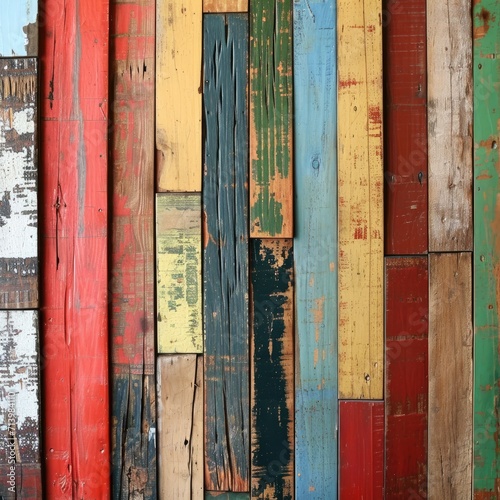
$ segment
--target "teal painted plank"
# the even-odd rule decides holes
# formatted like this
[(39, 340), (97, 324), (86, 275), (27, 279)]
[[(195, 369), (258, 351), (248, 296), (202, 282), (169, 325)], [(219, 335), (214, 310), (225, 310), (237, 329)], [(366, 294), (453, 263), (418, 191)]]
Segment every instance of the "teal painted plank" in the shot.
[(294, 3), (294, 74), (296, 201), (296, 236), (294, 242), (294, 250), (296, 265), (296, 308), (297, 331), (296, 348), (296, 475), (296, 498), (336, 498), (337, 493), (337, 317), (337, 261), (336, 118), (336, 5), (334, 1), (299, 0)]
[(205, 499), (208, 500), (214, 498), (218, 500), (250, 500), (250, 496), (248, 493), (244, 493), (216, 492), (205, 492)]
[(0, 57), (25, 56), (34, 56), (38, 55), (38, 26), (37, 22), (38, 6), (38, 0), (2, 0), (0, 14)]
[(247, 63), (248, 24), (247, 15), (204, 15), (204, 79), (205, 159), (203, 185), (204, 227), (204, 322), (205, 344), (205, 482), (208, 491), (249, 491), (249, 357), (248, 292), (248, 187)]

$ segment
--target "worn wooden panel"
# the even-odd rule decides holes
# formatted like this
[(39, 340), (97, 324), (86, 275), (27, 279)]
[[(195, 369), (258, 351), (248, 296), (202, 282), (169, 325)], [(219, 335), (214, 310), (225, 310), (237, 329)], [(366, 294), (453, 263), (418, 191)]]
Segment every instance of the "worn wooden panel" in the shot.
[(383, 198), (382, 133), (382, 43), (381, 4), (379, 0), (339, 0), (338, 5), (338, 146), (339, 293), (339, 393), (341, 398), (357, 398), (380, 399), (383, 394)]
[(0, 57), (31, 56), (38, 56), (38, 0), (3, 0), (2, 5), (2, 14), (0, 17)]
[(474, 161), (474, 321), (475, 328), (474, 361), (474, 500), (500, 499), (500, 418), (499, 411), (500, 389), (499, 315), (500, 245), (500, 202), (498, 195), (500, 188), (499, 176), (500, 168), (500, 159), (498, 147), (500, 132), (500, 16), (500, 4), (494, 0), (481, 0), (474, 4)]
[(38, 187), (37, 142), (36, 138), (37, 120), (37, 59), (0, 59), (0, 297), (0, 309), (34, 308), (38, 307)]
[(283, 237), (288, 238), (293, 236), (293, 161), (292, 140), (293, 136), (292, 95), (292, 9), (290, 0), (262, 0), (250, 4), (250, 231), (252, 237)]
[(386, 459), (385, 470), (385, 490), (387, 498), (406, 500), (410, 498), (427, 498), (427, 423), (428, 401), (428, 257), (396, 257), (386, 258), (386, 373), (385, 414), (386, 421), (385, 440)]
[(208, 13), (211, 12), (217, 12), (221, 13), (228, 12), (248, 12), (248, 0), (203, 0), (203, 11)]
[(0, 394), (0, 438), (2, 445), (0, 455), (0, 497), (7, 499), (13, 498), (30, 500), (40, 498), (42, 494), (40, 439), (40, 396), (39, 369), (39, 342), (38, 311), (0, 311), (0, 376), (2, 383)]
[(156, 135), (157, 191), (201, 191), (202, 170), (201, 166), (202, 150), (202, 77), (201, 73), (202, 59), (202, 0), (195, 0), (188, 2), (181, 0), (168, 0), (158, 3), (156, 18)]
[(300, 1), (294, 3), (294, 69), (296, 226), (294, 244), (296, 283), (296, 386), (295, 401), (296, 463), (295, 484), (296, 498), (307, 498), (313, 492), (319, 498), (335, 498), (337, 489), (337, 323), (338, 319), (337, 298), (337, 239), (336, 100), (336, 1)]
[(384, 402), (352, 401), (340, 401), (339, 406), (339, 500), (364, 499), (382, 499), (384, 483)]
[(195, 354), (188, 355), (171, 355), (158, 357), (158, 429), (159, 443), (158, 447), (159, 467), (159, 498), (186, 500), (199, 500), (204, 498), (203, 481), (203, 357)]
[(251, 254), (252, 298), (251, 311), (252, 333), (251, 358), (252, 383), (251, 387), (252, 429), (251, 452), (252, 456), (251, 489), (252, 498), (259, 499), (271, 498), (285, 500), (295, 498), (294, 489), (294, 348), (293, 241), (285, 239), (277, 240), (264, 240), (256, 239), (252, 241)]
[(111, 431), (112, 453), (112, 498), (156, 498), (156, 442), (155, 379), (154, 256), (154, 96), (155, 0), (140, 0), (129, 2), (114, 0), (111, 4), (110, 36), (113, 119), (112, 149), (111, 153), (113, 188), (112, 213), (111, 291), (112, 385), (112, 424)]
[(385, 149), (386, 153), (385, 164), (385, 254), (390, 255), (420, 254), (426, 252), (428, 247), (427, 192), (427, 115), (426, 36), (426, 1), (383, 0), (385, 16), (384, 43), (385, 98), (384, 105)]
[(472, 299), (471, 253), (444, 253), (429, 255), (429, 369), (428, 492), (428, 498), (470, 498), (472, 485)]
[(211, 492), (207, 491), (205, 494), (205, 500), (212, 498), (216, 498), (219, 500), (250, 500), (250, 493), (243, 493), (221, 492)]
[(41, 240), (44, 291), (41, 302), (42, 359), (44, 363), (42, 373), (45, 392), (51, 396), (44, 399), (44, 474), (47, 498), (108, 498), (110, 483), (108, 353), (108, 271), (107, 267), (108, 171), (108, 43), (109, 33), (108, 2), (77, 2), (66, 0), (45, 0), (45, 17), (40, 36), (41, 75), (40, 138), (41, 147), (40, 175), (42, 217)]
[(168, 194), (156, 194), (156, 229), (157, 281), (157, 317), (158, 353), (203, 353), (203, 346), (201, 286), (201, 196), (197, 194)]
[(204, 23), (204, 116), (206, 125), (204, 178), (203, 183), (204, 229), (204, 324), (205, 346), (205, 484), (209, 491), (249, 491), (249, 358), (248, 289), (248, 146), (247, 101), (248, 24), (246, 15), (206, 15)]
[(429, 220), (429, 250), (434, 252), (472, 250), (472, 61), (471, 0), (446, 0), (439, 2), (427, 1), (428, 119)]

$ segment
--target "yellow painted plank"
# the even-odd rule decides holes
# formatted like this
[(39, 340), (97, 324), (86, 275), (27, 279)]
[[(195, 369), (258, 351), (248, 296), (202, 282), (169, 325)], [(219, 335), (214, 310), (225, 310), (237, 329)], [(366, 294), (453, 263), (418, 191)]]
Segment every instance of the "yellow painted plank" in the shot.
[(339, 216), (339, 393), (341, 398), (361, 398), (378, 399), (383, 397), (383, 176), (382, 153), (382, 43), (381, 0), (338, 0), (338, 176)]
[(201, 257), (201, 194), (186, 194), (168, 193), (156, 195), (157, 240), (156, 244), (157, 262), (157, 301), (158, 353), (203, 353)]
[(214, 12), (248, 12), (248, 0), (203, 0), (203, 11), (207, 13)]
[(202, 54), (202, 0), (193, 0), (188, 2), (181, 0), (170, 0), (157, 3), (156, 72), (156, 146), (157, 168), (157, 191), (201, 192), (202, 113), (202, 86), (201, 82)]

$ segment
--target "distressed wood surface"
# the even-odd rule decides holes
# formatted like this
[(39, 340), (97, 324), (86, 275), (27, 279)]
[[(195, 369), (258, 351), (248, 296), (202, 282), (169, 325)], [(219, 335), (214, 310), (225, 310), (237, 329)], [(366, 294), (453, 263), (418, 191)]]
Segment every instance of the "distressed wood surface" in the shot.
[(383, 0), (386, 24), (384, 31), (384, 68), (385, 98), (384, 105), (385, 149), (386, 153), (385, 164), (385, 254), (390, 255), (421, 254), (426, 252), (428, 247), (427, 192), (427, 95), (426, 38), (426, 1)]
[(0, 309), (38, 308), (38, 200), (37, 129), (37, 78), (38, 72), (36, 59), (0, 59)]
[(203, 347), (201, 281), (201, 196), (197, 194), (168, 194), (156, 194), (156, 231), (157, 281), (157, 317), (158, 353), (203, 353)]
[(262, 0), (250, 4), (250, 232), (252, 237), (279, 237), (288, 238), (293, 236), (293, 153), (292, 149), (293, 133), (292, 94), (292, 9), (290, 0)]
[(217, 498), (219, 500), (250, 500), (250, 493), (243, 493), (221, 492), (213, 492), (205, 491), (205, 499)]
[(380, 0), (339, 0), (338, 5), (338, 147), (339, 289), (339, 397), (349, 399), (381, 399), (383, 395), (383, 198), (382, 136), (382, 35)]
[(204, 115), (206, 127), (203, 191), (204, 225), (204, 327), (205, 349), (205, 484), (208, 491), (249, 491), (249, 374), (248, 263), (248, 141), (247, 106), (248, 16), (239, 14), (227, 15), (206, 15), (204, 23)]
[(470, 499), (472, 484), (472, 299), (471, 253), (445, 253), (429, 255), (429, 398), (428, 449), (428, 498), (457, 499)]
[(44, 399), (44, 475), (47, 498), (109, 498), (110, 483), (108, 352), (108, 271), (107, 267), (108, 171), (108, 51), (109, 35), (108, 2), (75, 2), (67, 0), (46, 0), (44, 21), (40, 36), (41, 75), (40, 142), (43, 146), (40, 157), (41, 215), (41, 248), (43, 252), (42, 271), (44, 278), (44, 291), (41, 304), (42, 357), (44, 393), (51, 396)]
[(207, 13), (213, 12), (217, 13), (240, 12), (248, 12), (248, 0), (203, 0), (203, 11)]
[(138, 0), (131, 2), (115, 0), (111, 3), (110, 36), (113, 128), (111, 159), (113, 193), (111, 223), (112, 227), (111, 278), (111, 335), (113, 347), (111, 352), (112, 402), (112, 423), (111, 432), (112, 454), (112, 498), (132, 498), (137, 499), (156, 498), (156, 427), (154, 284), (154, 96), (155, 0)]
[(382, 499), (384, 483), (384, 405), (382, 401), (377, 402), (359, 401), (339, 401), (339, 500), (364, 499)]
[(202, 0), (195, 0), (188, 2), (181, 0), (168, 0), (158, 3), (156, 18), (156, 146), (157, 176), (156, 183), (158, 191), (174, 191), (201, 192), (202, 172), (201, 164), (202, 152), (202, 77), (201, 73), (202, 57)]
[(259, 499), (273, 498), (282, 500), (295, 498), (294, 489), (294, 321), (293, 270), (293, 241), (285, 239), (275, 240), (266, 240), (254, 239), (251, 247), (252, 289), (251, 319), (252, 327), (251, 362), (252, 381), (251, 390), (252, 430), (251, 452), (252, 456), (251, 487), (252, 498)]
[(474, 478), (474, 500), (500, 499), (500, 418), (499, 411), (500, 389), (499, 315), (500, 251), (500, 205), (498, 195), (500, 188), (499, 176), (500, 168), (499, 143), (500, 129), (500, 5), (496, 0), (480, 0), (474, 4), (473, 16), (474, 22), (474, 215), (474, 316), (475, 333), (474, 354)]
[(385, 493), (387, 498), (406, 500), (410, 498), (427, 498), (427, 432), (428, 410), (428, 257), (386, 257), (386, 338), (385, 445)]
[(447, 0), (440, 2), (427, 2), (428, 138), (429, 202), (428, 216), (429, 220), (429, 250), (433, 252), (464, 251), (472, 249), (472, 52), (471, 0)]
[(203, 357), (195, 354), (187, 355), (159, 355), (158, 360), (158, 420), (159, 494), (159, 499), (200, 500), (204, 498), (203, 481)]
[(296, 225), (294, 243), (296, 278), (296, 353), (295, 430), (296, 462), (295, 485), (296, 498), (307, 498), (313, 492), (319, 498), (336, 498), (337, 484), (337, 322), (338, 318), (337, 287), (338, 240), (337, 236), (336, 101), (336, 2), (308, 1), (303, 0), (294, 3), (294, 59), (295, 169)]
[(41, 455), (40, 444), (40, 394), (39, 371), (39, 340), (38, 311), (0, 311), (0, 376), (2, 383), (0, 394), (0, 440), (2, 444), (0, 455), (0, 497), (31, 500), (42, 497)]
[[(0, 18), (0, 57), (33, 56), (38, 56), (38, 0), (3, 0), (2, 5), (2, 12)], [(43, 17), (43, 9), (41, 13)]]

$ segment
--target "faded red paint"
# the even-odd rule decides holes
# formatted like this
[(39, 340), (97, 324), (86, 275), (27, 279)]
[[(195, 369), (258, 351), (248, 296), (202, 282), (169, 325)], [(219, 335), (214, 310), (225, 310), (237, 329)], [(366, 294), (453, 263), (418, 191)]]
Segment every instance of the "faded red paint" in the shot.
[(379, 126), (382, 122), (381, 111), (379, 107), (377, 106), (370, 106), (368, 111), (368, 115), (369, 121), (373, 124), (379, 124)]
[(350, 79), (348, 80), (339, 80), (339, 84), (338, 82), (340, 88), (349, 88), (356, 85), (360, 85), (358, 84), (362, 83), (354, 79)]

